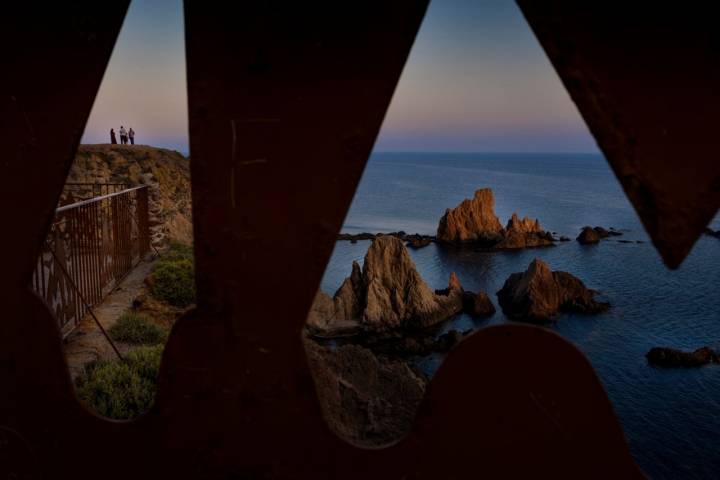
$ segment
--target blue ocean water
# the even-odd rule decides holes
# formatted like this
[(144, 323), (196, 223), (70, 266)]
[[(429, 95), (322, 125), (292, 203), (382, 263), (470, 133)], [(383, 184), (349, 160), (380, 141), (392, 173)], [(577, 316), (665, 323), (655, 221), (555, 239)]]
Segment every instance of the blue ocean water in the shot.
[[(542, 257), (553, 269), (567, 271), (581, 278), (589, 287), (601, 292), (614, 306), (609, 312), (591, 317), (563, 316), (550, 327), (578, 346), (587, 355), (603, 383), (622, 424), (632, 452), (641, 468), (653, 478), (716, 478), (720, 471), (720, 366), (711, 365), (698, 369), (662, 370), (647, 365), (644, 355), (651, 347), (661, 345), (687, 349), (720, 344), (720, 261), (720, 240), (703, 235), (679, 270), (671, 271), (664, 266), (605, 160), (598, 154), (459, 154), (377, 153), (372, 155), (342, 231), (353, 233), (403, 230), (409, 233), (434, 234), (439, 219), (447, 207), (453, 207), (480, 187), (491, 187), (495, 193), (496, 213), (503, 224), (513, 212), (539, 219), (545, 229), (574, 239), (583, 225), (613, 227), (625, 233), (620, 239), (639, 240), (645, 243), (620, 243), (612, 240), (585, 247), (574, 241), (559, 243), (557, 247), (510, 252), (481, 253), (464, 250), (460, 252), (434, 245), (410, 253), (420, 272), (432, 288), (445, 288), (450, 272), (455, 271), (466, 289), (487, 291), (496, 303), (495, 293), (511, 273), (525, 270), (533, 257)], [(370, 242), (338, 242), (320, 288), (332, 295), (350, 271), (352, 260), (362, 261)], [(465, 330), (508, 321), (499, 310), (491, 319), (477, 322), (462, 314), (444, 328)], [(429, 371), (437, 367), (437, 359), (429, 358), (425, 366)], [(717, 217), (712, 227), (720, 228)]]

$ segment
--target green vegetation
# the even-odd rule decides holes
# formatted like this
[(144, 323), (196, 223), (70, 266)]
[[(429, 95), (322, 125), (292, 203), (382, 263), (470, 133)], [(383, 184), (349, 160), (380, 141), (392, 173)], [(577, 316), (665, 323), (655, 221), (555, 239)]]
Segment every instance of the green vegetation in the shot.
[(194, 263), (192, 247), (174, 242), (166, 253), (156, 262), (153, 272), (153, 284), (151, 292), (158, 299), (166, 301), (172, 305), (179, 307), (185, 307), (195, 302)]
[(157, 385), (157, 378), (163, 349), (163, 345), (137, 347), (127, 353), (125, 362), (117, 361), (99, 362), (87, 365), (84, 373), (77, 381), (76, 385), (78, 398), (95, 412), (109, 418), (124, 420), (134, 418), (149, 409), (154, 399)]
[(146, 316), (132, 311), (128, 311), (121, 316), (118, 320), (108, 331), (112, 339), (121, 342), (135, 344), (147, 344), (151, 345), (162, 344), (166, 342), (168, 334), (166, 330), (155, 324)]

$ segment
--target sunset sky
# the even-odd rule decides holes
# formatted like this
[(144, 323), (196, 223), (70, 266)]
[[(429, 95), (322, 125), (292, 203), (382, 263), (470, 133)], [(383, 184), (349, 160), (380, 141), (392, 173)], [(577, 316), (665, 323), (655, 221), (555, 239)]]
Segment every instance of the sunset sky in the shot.
[[(375, 148), (380, 151), (577, 152), (596, 152), (597, 148), (575, 107), (514, 2), (510, 0), (433, 0), (404, 70)], [(114, 51), (83, 138), (83, 143), (107, 143), (109, 128), (134, 127), (137, 142), (188, 152), (187, 115), (182, 8), (180, 0), (133, 0)]]

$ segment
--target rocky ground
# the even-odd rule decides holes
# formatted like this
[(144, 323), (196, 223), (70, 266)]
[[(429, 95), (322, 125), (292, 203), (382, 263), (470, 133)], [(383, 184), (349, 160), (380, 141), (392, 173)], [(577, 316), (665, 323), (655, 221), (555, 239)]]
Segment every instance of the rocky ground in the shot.
[[(171, 239), (185, 243), (192, 243), (192, 223), (189, 160), (178, 152), (169, 150), (141, 145), (80, 145), (67, 180), (70, 183), (123, 183), (130, 187), (145, 185), (149, 185), (150, 207), (150, 226), (153, 243), (157, 246), (166, 245)], [(69, 194), (84, 193), (77, 187), (65, 189), (65, 197)], [(67, 198), (62, 198), (61, 202), (67, 202)]]
[(394, 236), (384, 235), (375, 238), (367, 251), (362, 268), (354, 261), (351, 273), (333, 297), (319, 291), (307, 320), (305, 344), (322, 408), (329, 425), (339, 435), (357, 444), (370, 447), (382, 445), (401, 438), (409, 429), (425, 388), (428, 379), (413, 367), (417, 358), (436, 353), (445, 354), (459, 343), (467, 332), (452, 331), (438, 336), (433, 328), (462, 311), (478, 317), (491, 315), (496, 311), (487, 294), (465, 291), (454, 273), (450, 277), (447, 288), (433, 291), (417, 271), (402, 240)]
[[(141, 185), (149, 185), (150, 226), (153, 243), (162, 252), (171, 241), (188, 244), (192, 242), (191, 205), (189, 167), (189, 160), (178, 152), (139, 145), (80, 145), (67, 182), (88, 184), (105, 183), (122, 183), (130, 187)], [(150, 296), (147, 281), (153, 267), (154, 258), (140, 263), (93, 311), (103, 327), (107, 330), (114, 325), (122, 314), (129, 310), (145, 313), (150, 320), (168, 330), (184, 310)], [(91, 316), (87, 315), (80, 324), (64, 341), (64, 348), (71, 376), (75, 379), (88, 363), (117, 358), (113, 350)], [(61, 203), (93, 197), (93, 187), (74, 187), (66, 187)], [(123, 355), (131, 346), (117, 343), (118, 348)]]

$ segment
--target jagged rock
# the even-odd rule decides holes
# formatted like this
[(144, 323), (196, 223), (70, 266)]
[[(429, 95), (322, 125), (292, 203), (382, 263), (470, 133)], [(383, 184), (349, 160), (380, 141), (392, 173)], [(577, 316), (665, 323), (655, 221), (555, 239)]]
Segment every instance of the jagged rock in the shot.
[(462, 307), (462, 288), (456, 276), (451, 274), (448, 289), (439, 293), (434, 293), (420, 276), (402, 241), (392, 236), (382, 236), (375, 239), (366, 253), (362, 270), (357, 262), (353, 262), (351, 275), (346, 279), (333, 297), (332, 315), (329, 315), (329, 304), (326, 298), (319, 294), (320, 304), (312, 307), (311, 322), (308, 326), (311, 332), (322, 335), (331, 335), (355, 329), (373, 332), (388, 331), (401, 328), (424, 328), (440, 322), (459, 312)]
[(501, 241), (504, 236), (503, 228), (494, 212), (494, 196), (490, 188), (476, 190), (473, 199), (464, 199), (455, 209), (447, 209), (440, 221), (437, 232), (437, 240), (449, 243), (479, 243), (493, 245)]
[(674, 367), (697, 367), (711, 363), (718, 363), (719, 359), (715, 351), (709, 347), (698, 348), (692, 352), (688, 352), (668, 347), (654, 347), (645, 355), (649, 363), (656, 366), (669, 368)]
[(597, 231), (590, 227), (584, 227), (576, 240), (582, 244), (594, 244), (599, 242), (600, 236)]
[(561, 236), (559, 239), (560, 242), (566, 242), (572, 240), (569, 237), (565, 236)]
[(533, 220), (526, 217), (521, 220), (515, 212), (504, 229), (494, 212), (494, 199), (492, 189), (485, 188), (476, 191), (473, 199), (466, 199), (453, 209), (448, 209), (440, 220), (437, 232), (437, 241), (454, 244), (466, 244), (471, 243), (485, 248), (502, 249), (518, 249), (530, 247), (549, 246), (554, 244), (551, 234), (542, 230), (538, 220)]
[(342, 346), (333, 351), (306, 338), (305, 343), (309, 366), (313, 374), (319, 401), (327, 424), (338, 436), (358, 445), (372, 447), (384, 445), (397, 440), (409, 432), (418, 407), (423, 398), (427, 381), (412, 370), (406, 362), (394, 361), (377, 356), (371, 350), (355, 345)]
[(558, 312), (599, 313), (610, 307), (608, 303), (594, 301), (595, 292), (586, 288), (581, 280), (566, 272), (552, 272), (546, 263), (537, 258), (530, 263), (526, 271), (510, 275), (501, 290), (497, 293), (500, 305), (506, 315), (510, 318), (535, 322), (545, 322), (551, 320)]
[(487, 317), (493, 315), (496, 311), (495, 307), (487, 294), (483, 292), (474, 293), (470, 291), (463, 291), (463, 311), (468, 314), (474, 317)]
[(553, 245), (553, 238), (551, 234), (542, 229), (538, 219), (532, 220), (526, 216), (521, 220), (516, 213), (513, 213), (504, 231), (504, 239), (494, 248), (503, 249), (518, 249), (531, 247), (548, 246)]

